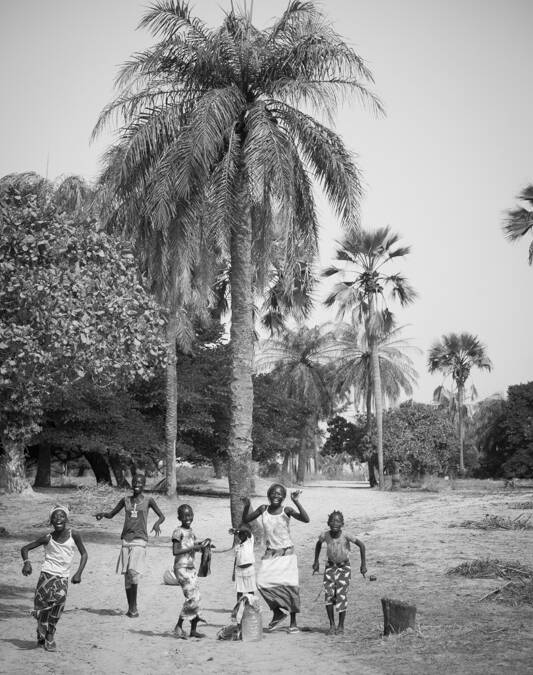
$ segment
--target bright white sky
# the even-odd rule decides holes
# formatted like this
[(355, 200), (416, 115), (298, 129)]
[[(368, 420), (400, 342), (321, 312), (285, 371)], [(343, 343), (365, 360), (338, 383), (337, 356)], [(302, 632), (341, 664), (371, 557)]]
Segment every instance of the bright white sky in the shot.
[[(475, 373), (473, 378), (481, 397), (506, 390), (508, 385), (533, 380), (533, 317), (532, 306), (533, 268), (527, 265), (527, 240), (511, 246), (504, 238), (500, 228), (505, 209), (515, 206), (515, 195), (533, 180), (533, 89), (531, 84), (533, 4), (530, 0), (329, 0), (321, 5), (338, 30), (369, 64), (376, 79), (376, 91), (386, 105), (387, 118), (376, 119), (353, 102), (339, 114), (336, 129), (357, 155), (367, 189), (363, 207), (363, 225), (368, 228), (390, 225), (413, 250), (399, 268), (411, 281), (421, 296), (412, 308), (397, 311), (399, 321), (425, 354), (416, 360), (421, 382), (414, 398), (427, 402), (442, 379), (426, 373), (427, 348), (443, 333), (467, 331), (481, 337), (495, 366), (491, 374)], [(0, 148), (0, 175), (32, 169), (51, 178), (66, 174), (79, 174), (91, 179), (97, 173), (99, 157), (109, 138), (90, 146), (89, 135), (101, 109), (111, 99), (117, 67), (135, 51), (152, 44), (147, 33), (134, 30), (147, 3), (139, 0), (0, 0)], [(340, 233), (333, 217), (320, 198), (322, 232), (321, 262), (328, 265)], [(199, 0), (193, 4), (196, 14), (212, 25), (218, 23), (229, 0)], [(255, 23), (262, 28), (287, 5), (284, 0), (255, 0)], [(318, 306), (315, 315), (317, 322), (331, 318)]]

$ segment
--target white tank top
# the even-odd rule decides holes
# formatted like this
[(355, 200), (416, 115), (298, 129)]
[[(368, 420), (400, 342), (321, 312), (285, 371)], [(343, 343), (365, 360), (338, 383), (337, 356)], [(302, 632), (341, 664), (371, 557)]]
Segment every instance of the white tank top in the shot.
[(40, 571), (61, 577), (69, 578), (70, 567), (73, 559), (75, 543), (70, 530), (69, 537), (65, 542), (62, 543), (55, 541), (50, 534), (49, 539), (44, 549), (45, 553), (45, 559)]
[(290, 534), (290, 519), (284, 510), (279, 515), (271, 515), (266, 508), (262, 515), (262, 519), (267, 547), (273, 549), (284, 549), (294, 546)]

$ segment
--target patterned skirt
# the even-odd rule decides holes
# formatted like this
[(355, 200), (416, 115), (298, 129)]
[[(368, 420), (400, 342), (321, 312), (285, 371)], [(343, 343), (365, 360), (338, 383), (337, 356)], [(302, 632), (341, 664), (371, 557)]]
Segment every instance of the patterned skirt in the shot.
[(338, 612), (342, 612), (346, 611), (347, 605), (347, 593), (351, 576), (351, 567), (349, 562), (335, 564), (328, 561), (325, 568), (324, 577), (325, 605), (334, 605)]
[(178, 585), (181, 586), (183, 594), (185, 598), (180, 614), (180, 618), (191, 620), (199, 617), (199, 608), (201, 599), (197, 572), (195, 568), (180, 567), (174, 566), (174, 572)]
[(56, 576), (46, 572), (41, 572), (38, 581), (34, 598), (34, 609), (32, 613), (37, 620), (38, 624), (38, 632), (40, 637), (44, 637), (49, 627), (49, 622), (55, 624), (59, 619), (65, 606), (68, 588), (68, 578)]

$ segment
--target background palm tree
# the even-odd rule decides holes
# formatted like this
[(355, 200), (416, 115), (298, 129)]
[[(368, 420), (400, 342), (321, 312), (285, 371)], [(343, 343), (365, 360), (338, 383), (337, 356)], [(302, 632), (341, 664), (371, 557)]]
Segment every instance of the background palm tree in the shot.
[(301, 326), (295, 330), (286, 330), (278, 337), (273, 337), (261, 343), (260, 350), (256, 360), (256, 372), (265, 372), (272, 371), (285, 395), (303, 404), (306, 413), (298, 455), (297, 482), (301, 485), (305, 478), (305, 473), (311, 449), (316, 441), (319, 420), (328, 418), (333, 408), (332, 383), (332, 371), (322, 363), (322, 355), (324, 344), (329, 338), (319, 326), (311, 328)]
[[(354, 415), (358, 414), (361, 404), (366, 408), (366, 432), (370, 430), (373, 397), (372, 362), (370, 347), (366, 334), (359, 325), (341, 323), (332, 325), (331, 340), (326, 346), (323, 353), (333, 364), (335, 374), (334, 378), (336, 394), (341, 396), (353, 393)], [(383, 405), (395, 405), (403, 394), (408, 397), (413, 396), (413, 386), (417, 384), (418, 374), (409, 353), (420, 351), (400, 335), (404, 327), (396, 327), (377, 338), (377, 345), (381, 382)]]
[[(515, 241), (525, 236), (528, 232), (533, 234), (533, 185), (528, 185), (516, 198), (526, 202), (529, 208), (525, 207), (521, 207), (507, 212), (507, 218), (503, 227), (506, 237), (511, 241)], [(533, 239), (529, 247), (528, 264), (533, 265)]]
[(410, 252), (410, 248), (398, 246), (399, 236), (386, 227), (371, 231), (364, 231), (348, 234), (342, 241), (335, 257), (344, 264), (340, 267), (332, 265), (322, 273), (327, 277), (336, 275), (343, 280), (336, 284), (324, 303), (328, 306), (337, 305), (339, 319), (350, 313), (353, 324), (363, 323), (370, 354), (374, 401), (376, 416), (376, 438), (380, 486), (383, 487), (383, 440), (382, 431), (383, 397), (378, 345), (381, 338), (393, 328), (393, 316), (388, 307), (385, 295), (386, 290), (404, 306), (414, 300), (416, 292), (400, 273), (388, 274), (384, 273), (383, 268), (396, 258), (404, 257)]
[(464, 474), (464, 414), (465, 384), (469, 377), (472, 367), (491, 371), (492, 364), (486, 353), (486, 348), (482, 345), (477, 337), (467, 333), (456, 334), (451, 333), (442, 336), (441, 340), (434, 343), (429, 352), (428, 359), (428, 369), (430, 373), (440, 371), (446, 376), (450, 375), (457, 388), (457, 408), (460, 448), (459, 467), (460, 472)]
[(342, 40), (312, 3), (290, 2), (286, 11), (269, 29), (257, 30), (248, 11), (231, 9), (220, 27), (212, 30), (192, 15), (187, 1), (160, 0), (152, 5), (140, 23), (161, 40), (126, 63), (118, 77), (119, 95), (102, 113), (94, 133), (116, 119), (121, 121), (122, 157), (118, 198), (124, 199), (138, 191), (144, 194), (145, 209), (151, 227), (164, 233), (179, 229), (186, 235), (205, 229), (204, 239), (213, 238), (230, 260), (231, 310), (232, 418), (228, 449), (232, 520), (236, 527), (241, 513), (240, 498), (249, 492), (253, 395), (253, 285), (260, 294), (267, 278), (276, 223), (283, 223), (284, 241), (283, 280), (288, 288), (299, 272), (298, 259), (311, 260), (316, 252), (318, 227), (311, 180), (321, 185), (345, 227), (352, 230), (358, 226), (358, 205), (361, 192), (358, 169), (336, 133), (296, 106), (302, 104), (331, 118), (341, 100), (353, 92), (380, 112), (380, 103), (365, 87), (373, 78), (360, 57)]

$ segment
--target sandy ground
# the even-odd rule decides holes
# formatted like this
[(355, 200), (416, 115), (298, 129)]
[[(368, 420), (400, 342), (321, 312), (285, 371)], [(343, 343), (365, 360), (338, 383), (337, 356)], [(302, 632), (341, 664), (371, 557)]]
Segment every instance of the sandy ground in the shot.
[[(292, 530), (299, 557), (302, 606), (299, 635), (280, 630), (255, 643), (216, 641), (216, 632), (228, 622), (235, 595), (231, 579), (233, 552), (214, 553), (211, 576), (201, 581), (205, 640), (176, 640), (171, 633), (182, 603), (181, 589), (161, 584), (163, 572), (172, 565), (170, 535), (176, 524), (176, 502), (157, 498), (167, 518), (160, 539), (149, 542), (148, 569), (139, 588), (139, 619), (126, 618), (122, 578), (114, 573), (123, 516), (96, 524), (94, 504), (79, 505), (72, 518), (85, 542), (90, 557), (80, 585), (70, 585), (66, 610), (57, 629), (58, 652), (54, 654), (35, 647), (35, 621), (29, 614), (39, 567), (37, 563), (30, 578), (21, 576), (20, 547), (48, 530), (44, 525), (49, 507), (59, 500), (70, 501), (74, 492), (48, 491), (29, 498), (2, 496), (0, 507), (0, 522), (11, 534), (0, 540), (0, 672), (12, 675), (33, 671), (62, 674), (173, 674), (186, 667), (189, 673), (262, 674), (280, 672), (299, 674), (354, 673), (361, 675), (451, 673), (482, 674), (506, 672), (516, 674), (533, 672), (533, 607), (514, 607), (478, 599), (503, 582), (446, 576), (446, 570), (466, 560), (483, 557), (517, 560), (533, 566), (533, 531), (483, 531), (448, 527), (452, 523), (493, 513), (516, 516), (519, 512), (508, 510), (508, 503), (532, 498), (531, 491), (454, 490), (441, 493), (402, 492), (396, 493), (341, 487), (308, 486), (301, 497), (311, 517), (311, 524), (293, 523)], [(368, 573), (378, 576), (374, 583), (354, 573), (344, 636), (327, 637), (320, 577), (310, 575), (316, 537), (325, 526), (327, 514), (336, 507), (344, 511), (347, 530), (366, 542)], [(228, 499), (196, 496), (180, 499), (191, 504), (195, 512), (194, 529), (200, 537), (210, 536), (220, 550), (230, 547)], [(383, 639), (380, 598), (385, 595), (417, 604), (418, 630), (413, 633)], [(41, 548), (29, 553), (35, 564), (42, 559)], [(358, 551), (352, 553), (352, 569), (358, 571)], [(269, 617), (266, 607), (263, 616), (265, 626)], [(266, 501), (257, 497), (253, 505)]]

